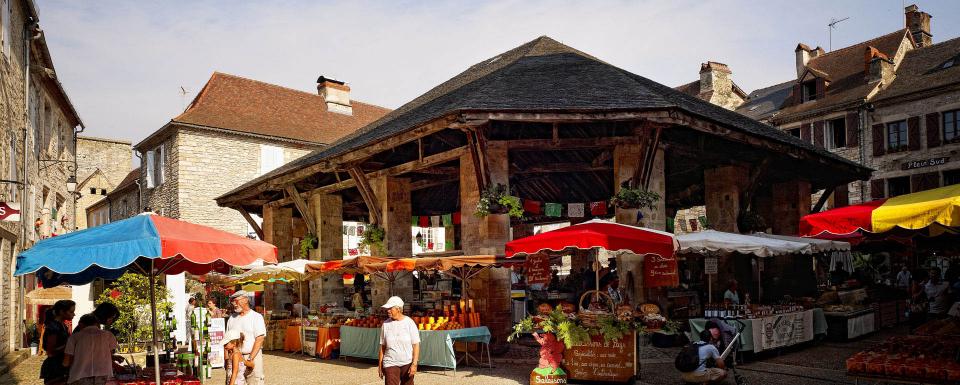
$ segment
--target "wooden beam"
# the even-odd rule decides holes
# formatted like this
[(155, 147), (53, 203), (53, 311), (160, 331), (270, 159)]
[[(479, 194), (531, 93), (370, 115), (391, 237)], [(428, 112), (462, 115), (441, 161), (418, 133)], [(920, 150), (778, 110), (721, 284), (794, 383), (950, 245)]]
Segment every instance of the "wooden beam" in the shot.
[(769, 167), (770, 162), (770, 158), (768, 157), (763, 159), (757, 167), (753, 168), (752, 173), (740, 200), (740, 211), (737, 215), (741, 215), (747, 212), (751, 207), (753, 197), (759, 185), (759, 181), (766, 172)]
[(661, 137), (662, 127), (658, 126), (654, 128), (654, 135), (650, 144), (647, 148), (644, 156), (643, 173), (640, 182), (645, 190), (648, 188), (653, 168)]
[(264, 240), (264, 233), (261, 226), (256, 222), (245, 208), (241, 207), (235, 207), (240, 213), (247, 222), (254, 230), (260, 240)]
[(308, 206), (294, 185), (292, 184), (285, 187), (288, 195), (292, 200), (296, 208), (301, 215), (310, 233), (316, 235), (317, 231), (316, 223), (311, 212), (310, 211)]
[(353, 180), (354, 180), (359, 191), (366, 205), (371, 216), (371, 220), (372, 224), (382, 224), (382, 218), (379, 205), (377, 198), (369, 184), (366, 176), (360, 168), (356, 167), (352, 167), (347, 170)]
[(811, 211), (811, 213), (816, 213), (820, 212), (826, 203), (829, 197), (833, 195), (837, 187), (838, 186), (834, 186), (834, 187), (826, 189), (824, 191), (815, 205)]
[(611, 137), (572, 139), (560, 139), (556, 142), (551, 139), (532, 139), (510, 140), (498, 140), (489, 142), (507, 146), (509, 150), (523, 150), (546, 151), (552, 150), (583, 149), (609, 147), (621, 144), (640, 144), (639, 138), (630, 136), (631, 137)]
[(458, 178), (429, 179), (421, 180), (416, 182), (412, 182), (410, 187), (411, 191), (415, 191), (438, 186), (445, 184), (456, 182), (460, 179)]
[(534, 166), (529, 166), (524, 169), (511, 169), (511, 175), (535, 174), (550, 173), (588, 172), (605, 171), (612, 170), (613, 166), (597, 166), (587, 163), (547, 163)]
[(480, 190), (485, 189), (488, 185), (488, 181), (484, 178), (484, 174), (482, 166), (482, 162), (480, 156), (480, 152), (475, 132), (471, 130), (467, 130), (468, 145), (473, 166), (477, 185)]

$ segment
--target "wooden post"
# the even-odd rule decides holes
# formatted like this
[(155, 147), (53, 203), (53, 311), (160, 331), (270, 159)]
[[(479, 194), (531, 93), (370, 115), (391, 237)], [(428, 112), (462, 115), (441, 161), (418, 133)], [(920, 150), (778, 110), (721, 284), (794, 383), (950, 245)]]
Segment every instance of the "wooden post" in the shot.
[(358, 167), (355, 166), (348, 169), (348, 172), (353, 180), (354, 180), (363, 200), (367, 207), (370, 215), (371, 224), (381, 224), (382, 220), (382, 217), (378, 200), (371, 188), (364, 172)]
[(246, 209), (241, 206), (236, 207), (236, 208), (247, 222), (254, 230), (260, 240), (264, 240), (265, 235), (263, 230), (261, 226), (255, 221)]
[(285, 189), (289, 197), (291, 197), (296, 208), (303, 219), (308, 229), (311, 234), (317, 234), (317, 226), (313, 216), (297, 189), (293, 184), (288, 184)]

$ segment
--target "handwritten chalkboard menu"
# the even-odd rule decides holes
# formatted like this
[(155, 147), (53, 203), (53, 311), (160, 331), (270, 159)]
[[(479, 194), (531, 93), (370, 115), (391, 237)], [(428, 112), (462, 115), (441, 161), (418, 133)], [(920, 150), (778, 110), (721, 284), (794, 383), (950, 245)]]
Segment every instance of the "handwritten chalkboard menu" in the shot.
[(527, 285), (540, 283), (545, 284), (550, 282), (551, 278), (551, 273), (549, 256), (542, 254), (533, 254), (528, 256), (525, 262), (525, 274)]
[(677, 259), (671, 256), (665, 257), (654, 254), (648, 254), (644, 256), (644, 279), (643, 286), (649, 288), (667, 286), (677, 286), (679, 282)]
[(593, 336), (591, 341), (581, 345), (577, 345), (564, 351), (563, 368), (567, 371), (569, 379), (593, 381), (614, 382), (624, 382), (630, 380), (637, 372), (635, 356), (635, 336), (632, 332), (619, 340), (605, 342), (601, 335)]

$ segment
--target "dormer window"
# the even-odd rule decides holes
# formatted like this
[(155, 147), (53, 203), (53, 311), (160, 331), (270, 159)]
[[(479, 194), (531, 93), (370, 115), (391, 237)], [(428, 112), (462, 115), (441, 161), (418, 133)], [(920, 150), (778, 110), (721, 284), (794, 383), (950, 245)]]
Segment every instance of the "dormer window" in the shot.
[(803, 82), (801, 86), (802, 98), (802, 102), (807, 102), (811, 101), (816, 100), (817, 96), (817, 80), (816, 79)]

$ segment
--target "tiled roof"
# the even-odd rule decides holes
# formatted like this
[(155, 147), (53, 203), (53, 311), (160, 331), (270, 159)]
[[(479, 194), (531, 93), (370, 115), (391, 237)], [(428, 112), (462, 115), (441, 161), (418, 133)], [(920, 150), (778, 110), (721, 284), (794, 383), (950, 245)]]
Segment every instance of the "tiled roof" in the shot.
[(112, 192), (120, 191), (130, 186), (135, 184), (140, 177), (140, 170), (142, 170), (138, 167), (128, 173), (121, 181)]
[(824, 97), (813, 101), (800, 104), (794, 104), (792, 94), (787, 100), (787, 106), (779, 113), (782, 118), (790, 115), (828, 108), (860, 100), (868, 96), (876, 85), (867, 83), (866, 79), (864, 55), (868, 47), (872, 47), (887, 57), (894, 58), (903, 40), (909, 38), (908, 30), (902, 29), (892, 33), (827, 53), (812, 59), (808, 62), (807, 67), (814, 74), (820, 77), (824, 77), (830, 82), (826, 88)]
[(747, 101), (735, 110), (737, 112), (757, 120), (763, 120), (768, 118), (781, 109), (788, 100), (792, 92), (792, 88), (796, 81), (792, 80), (786, 82), (753, 91), (747, 97)]
[(700, 93), (700, 80), (696, 81), (675, 87), (673, 88), (678, 91), (691, 96), (698, 97)]
[(896, 79), (887, 87), (879, 92), (876, 97), (877, 101), (910, 94), (917, 92), (960, 83), (960, 37), (940, 43), (915, 49), (906, 54), (896, 72)]
[(385, 115), (390, 109), (351, 100), (353, 116), (328, 111), (324, 98), (316, 93), (305, 92), (219, 72), (215, 72), (188, 108), (172, 121), (176, 122), (323, 144), (331, 143)]
[(224, 198), (271, 179), (406, 132), (422, 124), (459, 111), (610, 111), (668, 109), (678, 109), (741, 132), (797, 147), (837, 163), (852, 166), (859, 170), (868, 170), (859, 165), (770, 126), (702, 100), (677, 91), (669, 87), (613, 66), (544, 36), (477, 64), (378, 120), (330, 145), (286, 164), (219, 197)]

